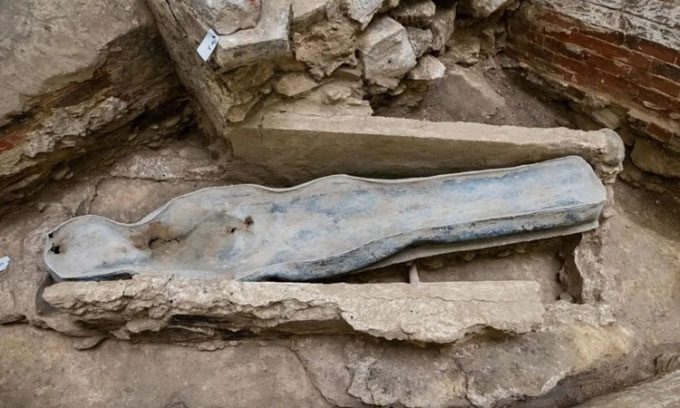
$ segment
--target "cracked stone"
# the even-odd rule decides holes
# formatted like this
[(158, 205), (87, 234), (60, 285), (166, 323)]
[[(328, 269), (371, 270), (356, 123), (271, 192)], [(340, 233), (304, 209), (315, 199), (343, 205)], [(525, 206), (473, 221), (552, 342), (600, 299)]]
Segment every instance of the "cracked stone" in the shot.
[(516, 0), (464, 0), (458, 3), (462, 12), (477, 18), (485, 18), (490, 16), (490, 15), (500, 11), (512, 4)]
[(261, 15), (257, 24), (254, 28), (238, 31), (232, 34), (220, 36), (215, 55), (215, 60), (223, 69), (231, 69), (289, 55), (291, 51), (289, 40), (289, 33), (292, 17), (292, 12), (290, 0), (267, 0), (262, 6)]
[(256, 25), (260, 15), (261, 7), (260, 0), (192, 0), (191, 5), (200, 18), (212, 28), (217, 34), (224, 35), (230, 34), (238, 30), (252, 28)]
[(300, 95), (313, 89), (319, 85), (309, 74), (301, 72), (299, 73), (291, 73), (284, 76), (274, 85), (274, 89), (280, 94), (288, 97), (292, 97)]
[(439, 61), (436, 57), (429, 55), (424, 55), (418, 62), (415, 68), (410, 71), (407, 75), (407, 79), (422, 81), (429, 81), (442, 78), (445, 76), (446, 68), (443, 63)]
[(406, 27), (408, 38), (413, 50), (416, 57), (419, 58), (425, 54), (432, 47), (433, 36), (432, 32), (428, 29), (423, 29), (415, 27)]
[(383, 4), (383, 0), (342, 0), (341, 7), (345, 14), (352, 19), (360, 23), (363, 30), (371, 21), (373, 17), (381, 8)]
[(432, 0), (407, 0), (402, 2), (398, 7), (390, 11), (390, 16), (398, 22), (406, 26), (413, 26), (421, 28), (427, 27), (432, 20), (436, 12), (436, 6)]
[(454, 32), (456, 13), (456, 4), (452, 6), (439, 7), (436, 12), (429, 27), (433, 34), (432, 50), (443, 52), (448, 41)]
[(406, 29), (390, 17), (383, 16), (372, 22), (362, 34), (359, 41), (360, 56), (364, 66), (364, 75), (367, 80), (377, 85), (384, 86), (390, 89), (395, 89), (399, 84), (399, 79), (417, 64), (415, 55), (409, 41)]
[[(144, 336), (148, 330), (156, 331), (173, 327), (206, 328), (206, 337), (221, 336), (221, 331), (265, 333), (345, 333), (355, 331), (381, 338), (422, 342), (451, 343), (487, 330), (494, 330), (512, 333), (526, 333), (541, 324), (544, 308), (541, 301), (539, 284), (529, 281), (485, 282), (458, 282), (414, 285), (406, 284), (350, 284), (248, 283), (233, 281), (203, 281), (136, 276), (128, 281), (61, 283), (46, 288), (42, 297), (51, 305), (74, 316), (80, 323), (108, 322), (102, 329), (119, 338)], [(184, 320), (182, 316), (195, 316), (192, 320)]]

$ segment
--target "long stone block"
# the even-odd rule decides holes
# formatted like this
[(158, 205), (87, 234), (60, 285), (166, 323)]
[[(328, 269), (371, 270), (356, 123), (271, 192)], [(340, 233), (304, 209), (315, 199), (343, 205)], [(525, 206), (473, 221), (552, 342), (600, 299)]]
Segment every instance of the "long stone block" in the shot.
[(382, 338), (419, 342), (450, 343), (490, 330), (514, 334), (528, 332), (542, 324), (544, 308), (541, 302), (539, 284), (529, 281), (465, 282), (450, 282), (411, 284), (356, 284), (253, 283), (219, 280), (193, 280), (138, 276), (131, 280), (99, 282), (68, 282), (56, 284), (45, 289), (43, 297), (49, 304), (74, 316), (76, 320), (120, 338), (142, 339), (162, 330), (174, 331), (175, 336), (164, 336), (166, 340), (225, 338), (257, 335), (272, 337), (293, 334), (343, 333), (359, 332)]
[(584, 131), (561, 128), (529, 128), (457, 122), (430, 122), (408, 119), (381, 117), (317, 117), (286, 113), (270, 113), (257, 118), (230, 132), (227, 137), (232, 143), (234, 157), (263, 165), (294, 182), (305, 181), (312, 177), (341, 173), (363, 176), (392, 177), (423, 176), (471, 170), (515, 166), (570, 155), (581, 156), (593, 166), (605, 183), (613, 182), (621, 169), (624, 155), (623, 143), (617, 134), (612, 130)]
[(616, 393), (597, 398), (584, 404), (578, 406), (578, 408), (640, 408), (644, 407), (653, 408), (675, 408), (680, 406), (680, 370), (668, 374), (658, 379), (635, 386)]

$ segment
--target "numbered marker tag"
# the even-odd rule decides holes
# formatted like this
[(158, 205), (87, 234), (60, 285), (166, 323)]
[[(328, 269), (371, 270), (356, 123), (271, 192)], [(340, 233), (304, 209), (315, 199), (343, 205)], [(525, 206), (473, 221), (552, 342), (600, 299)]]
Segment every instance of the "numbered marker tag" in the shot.
[(202, 41), (197, 49), (198, 53), (204, 61), (208, 61), (208, 60), (215, 49), (217, 45), (218, 41), (218, 35), (211, 29), (209, 29), (206, 35)]

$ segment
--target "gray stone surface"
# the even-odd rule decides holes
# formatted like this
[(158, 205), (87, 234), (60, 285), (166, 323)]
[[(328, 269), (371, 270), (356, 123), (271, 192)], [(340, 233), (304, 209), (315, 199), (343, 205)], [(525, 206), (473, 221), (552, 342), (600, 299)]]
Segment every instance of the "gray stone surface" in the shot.
[(291, 55), (291, 47), (289, 41), (289, 34), (292, 18), (292, 8), (290, 0), (268, 0), (263, 2), (261, 14), (258, 23), (254, 28), (239, 31), (230, 35), (220, 36), (217, 48), (215, 52), (215, 60), (223, 69), (231, 69), (260, 62), (269, 62), (275, 58)]
[(449, 4), (442, 7), (438, 7), (436, 12), (429, 26), (429, 28), (433, 34), (432, 50), (443, 52), (455, 29), (456, 9), (456, 4)]
[(642, 138), (637, 138), (631, 154), (631, 158), (634, 164), (643, 170), (668, 177), (680, 177), (680, 154), (667, 149), (662, 148), (657, 142)]
[(680, 371), (676, 371), (665, 375), (660, 378), (635, 386), (613, 394), (597, 398), (584, 404), (578, 406), (578, 408), (638, 408), (642, 407), (657, 408), (674, 408), (680, 406)]
[(504, 9), (506, 7), (516, 1), (514, 0), (464, 0), (459, 2), (458, 6), (461, 12), (468, 14), (476, 18), (485, 18)]
[(534, 0), (539, 4), (548, 6), (568, 15), (596, 26), (603, 27), (646, 39), (663, 45), (676, 50), (680, 50), (680, 4), (663, 0), (655, 0), (630, 2), (603, 0), (587, 0), (575, 2), (558, 0)]
[(341, 5), (343, 12), (347, 14), (352, 19), (360, 23), (362, 28), (366, 27), (372, 19), (375, 14), (380, 10), (383, 5), (383, 0), (341, 0)]
[(431, 0), (405, 0), (400, 2), (398, 7), (390, 11), (390, 16), (402, 25), (418, 27), (422, 28), (427, 27), (434, 17), (436, 10), (436, 4)]
[(136, 277), (131, 280), (104, 282), (63, 283), (51, 286), (44, 291), (43, 298), (54, 307), (71, 314), (80, 322), (97, 326), (97, 322), (106, 322), (101, 329), (113, 336), (121, 338), (142, 338), (163, 330), (187, 330), (186, 337), (178, 336), (177, 341), (200, 337), (206, 340), (251, 333), (267, 336), (288, 334), (345, 333), (354, 331), (391, 340), (404, 340), (420, 342), (451, 343), (487, 330), (497, 330), (509, 333), (526, 333), (541, 324), (544, 309), (540, 299), (538, 283), (523, 281), (501, 282), (470, 282), (423, 284), (394, 284), (380, 285), (249, 283), (230, 281), (197, 281), (156, 277)]
[[(176, 115), (180, 102), (172, 103), (183, 94), (148, 11), (142, 0), (92, 1), (88, 2), (68, 1), (58, 3), (42, 0), (29, 0), (18, 2), (8, 2), (0, 7), (0, 87), (3, 91), (0, 101), (0, 202), (10, 201), (31, 193), (42, 185), (54, 170), (55, 178), (63, 178), (69, 171), (63, 172), (66, 163), (95, 151), (102, 155), (114, 149), (122, 153), (128, 148), (180, 131), (183, 122), (176, 122), (178, 126), (157, 132), (146, 132), (146, 115), (161, 119)], [(132, 131), (130, 124), (134, 120), (138, 133), (136, 140), (125, 140)]]
[(360, 53), (360, 57), (364, 67), (364, 76), (371, 83), (393, 89), (399, 85), (399, 79), (416, 65), (416, 57), (409, 41), (406, 29), (394, 20), (386, 16), (382, 16), (371, 23), (360, 36), (358, 48)]
[(439, 61), (436, 57), (430, 55), (426, 55), (419, 59), (418, 63), (415, 68), (408, 72), (407, 77), (408, 79), (420, 81), (429, 81), (439, 79), (444, 77), (446, 73), (446, 68), (443, 63)]
[(285, 75), (274, 85), (274, 89), (280, 94), (289, 97), (298, 96), (313, 89), (320, 84), (305, 72), (297, 72), (295, 73), (290, 73)]
[(609, 184), (622, 167), (623, 143), (613, 131), (607, 130), (589, 132), (559, 128), (540, 129), (455, 122), (433, 122), (383, 117), (343, 117), (321, 118), (304, 115), (271, 113), (232, 130), (227, 136), (232, 144), (235, 157), (263, 165), (292, 180), (304, 181), (309, 178), (339, 173), (373, 177), (383, 177), (431, 175), (476, 169), (514, 166), (567, 155), (581, 155), (594, 167), (598, 175)]
[(421, 28), (407, 26), (406, 28), (409, 41), (415, 54), (416, 58), (419, 58), (432, 47), (433, 35), (429, 29), (419, 29)]
[(200, 19), (212, 28), (217, 34), (224, 35), (230, 34), (238, 30), (251, 28), (255, 27), (260, 17), (261, 5), (260, 0), (191, 0), (191, 4)]

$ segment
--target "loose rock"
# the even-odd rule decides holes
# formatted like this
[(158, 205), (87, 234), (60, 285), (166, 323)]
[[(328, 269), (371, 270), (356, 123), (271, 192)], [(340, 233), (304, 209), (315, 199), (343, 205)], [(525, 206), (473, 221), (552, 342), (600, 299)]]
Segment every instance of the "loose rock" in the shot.
[(390, 16), (403, 25), (419, 27), (422, 28), (427, 27), (434, 17), (436, 10), (436, 6), (432, 0), (407, 0), (391, 11)]
[(274, 85), (274, 89), (280, 94), (289, 97), (300, 95), (318, 86), (318, 84), (309, 74), (300, 72), (301, 73), (291, 73), (284, 76)]
[(416, 57), (409, 41), (406, 29), (390, 17), (383, 16), (372, 23), (362, 34), (359, 43), (360, 56), (364, 66), (364, 77), (372, 83), (394, 90), (399, 84), (399, 79), (416, 65)]
[(196, 12), (217, 34), (224, 35), (230, 34), (237, 30), (255, 27), (260, 15), (260, 11), (261, 7), (260, 0), (192, 0), (191, 5)]
[(443, 78), (446, 72), (446, 68), (443, 63), (439, 61), (436, 57), (429, 55), (424, 55), (418, 62), (417, 66), (406, 75), (408, 79), (422, 81), (428, 81)]
[(443, 51), (447, 43), (454, 31), (454, 26), (456, 15), (456, 7), (454, 4), (453, 6), (441, 7), (438, 8), (429, 27), (433, 34), (433, 38), (432, 49), (436, 51)]
[(419, 58), (429, 51), (432, 45), (433, 40), (433, 36), (432, 32), (428, 29), (423, 29), (415, 27), (406, 27), (408, 38), (414, 52), (417, 58)]

